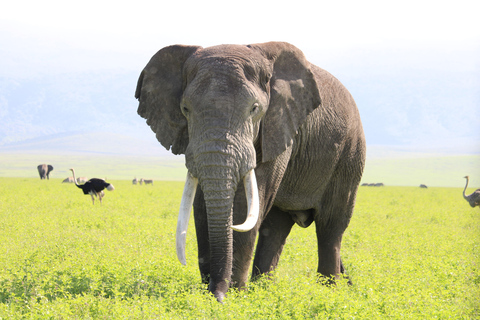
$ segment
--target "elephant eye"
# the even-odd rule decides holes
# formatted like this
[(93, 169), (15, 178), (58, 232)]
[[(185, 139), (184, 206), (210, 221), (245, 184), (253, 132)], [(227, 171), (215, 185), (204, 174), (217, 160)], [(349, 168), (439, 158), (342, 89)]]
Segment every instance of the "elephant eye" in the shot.
[(253, 114), (259, 109), (259, 105), (258, 103), (254, 103), (252, 106), (251, 110), (251, 114)]
[(184, 115), (187, 115), (189, 113), (189, 109), (187, 107), (183, 106), (182, 109), (182, 113), (183, 111)]

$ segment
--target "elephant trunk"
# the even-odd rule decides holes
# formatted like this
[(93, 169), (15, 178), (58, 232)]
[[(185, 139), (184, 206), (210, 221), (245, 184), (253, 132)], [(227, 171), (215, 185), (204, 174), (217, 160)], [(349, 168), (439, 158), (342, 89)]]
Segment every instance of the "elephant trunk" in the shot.
[[(222, 300), (228, 288), (232, 273), (233, 251), (233, 229), (244, 232), (250, 230), (256, 225), (259, 213), (258, 196), (254, 171), (252, 169), (242, 176), (242, 171), (234, 158), (224, 154), (202, 153), (196, 157), (200, 166), (195, 168), (195, 174), (189, 171), (181, 203), (181, 208), (177, 225), (177, 255), (180, 261), (185, 265), (185, 242), (189, 216), (198, 182), (203, 192), (208, 222), (208, 234), (210, 246), (210, 282), (209, 289), (220, 302)], [(232, 227), (233, 217), (233, 204), (238, 183), (241, 177), (244, 181), (248, 207), (247, 219), (244, 224)]]
[(233, 220), (232, 216), (236, 185), (229, 179), (217, 180), (213, 178), (201, 180), (201, 187), (204, 195), (207, 214), (208, 226), (208, 232), (210, 247), (210, 278), (209, 291), (213, 293), (218, 300), (222, 300), (228, 288), (232, 273), (233, 251), (233, 231), (230, 227)]

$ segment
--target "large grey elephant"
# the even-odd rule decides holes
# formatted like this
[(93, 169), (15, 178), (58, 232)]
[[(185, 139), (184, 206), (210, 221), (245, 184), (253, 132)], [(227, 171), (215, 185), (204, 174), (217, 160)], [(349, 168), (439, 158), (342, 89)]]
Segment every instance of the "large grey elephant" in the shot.
[(49, 179), (49, 175), (52, 170), (53, 172), (53, 168), (54, 169), (52, 165), (42, 164), (41, 164), (37, 166), (38, 172), (40, 176), (40, 179)]
[(273, 271), (276, 267), (287, 236), (295, 223), (305, 228), (315, 221), (318, 247), (318, 272), (328, 278), (340, 277), (344, 270), (340, 255), (342, 236), (352, 216), (357, 190), (364, 168), (366, 145), (359, 113), (353, 98), (343, 85), (328, 72), (308, 62), (301, 51), (288, 43), (271, 42), (251, 45), (223, 45), (206, 48), (195, 46), (176, 45), (163, 48), (152, 57), (140, 75), (135, 95), (139, 102), (138, 112), (156, 134), (158, 141), (175, 154), (185, 154), (188, 175), (181, 203), (177, 228), (177, 254), (181, 262), (185, 264), (185, 240), (189, 214), (193, 203), (198, 246), (198, 261), (202, 280), (209, 284), (209, 290), (221, 302), (231, 284), (241, 288), (247, 281), (257, 235), (258, 242), (253, 263), (252, 278)]

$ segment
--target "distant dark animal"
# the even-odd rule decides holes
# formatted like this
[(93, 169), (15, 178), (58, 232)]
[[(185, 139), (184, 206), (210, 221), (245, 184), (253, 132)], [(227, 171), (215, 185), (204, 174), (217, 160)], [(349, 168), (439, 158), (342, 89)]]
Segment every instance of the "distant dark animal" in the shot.
[(425, 184), (421, 184), (420, 187), (421, 188), (428, 188)]
[(145, 185), (149, 184), (153, 185), (153, 180), (151, 179), (142, 179), (145, 184)]
[(52, 170), (53, 172), (53, 168), (54, 169), (52, 165), (42, 164), (41, 164), (37, 166), (38, 172), (40, 176), (40, 179), (49, 179), (49, 175)]
[(132, 180), (132, 184), (135, 185), (138, 183), (138, 179), (136, 177)]
[(62, 182), (63, 183), (73, 183), (74, 181), (73, 177), (69, 177), (65, 178)]
[(466, 183), (465, 187), (463, 191), (463, 196), (469, 203), (472, 208), (473, 208), (476, 206), (480, 206), (480, 189), (478, 189), (471, 194), (467, 196), (465, 193), (466, 190), (469, 182), (469, 176), (465, 176), (464, 178), (466, 178)]
[(104, 191), (102, 190), (106, 189), (110, 191), (114, 190), (114, 186), (112, 184), (108, 183), (104, 180), (103, 179), (93, 178), (87, 181), (85, 184), (81, 185), (77, 183), (77, 179), (75, 177), (75, 172), (73, 168), (69, 169), (72, 171), (75, 184), (78, 188), (82, 189), (84, 194), (90, 194), (94, 205), (95, 197), (99, 196), (98, 197), (101, 204), (102, 200), (102, 199), (104, 195)]

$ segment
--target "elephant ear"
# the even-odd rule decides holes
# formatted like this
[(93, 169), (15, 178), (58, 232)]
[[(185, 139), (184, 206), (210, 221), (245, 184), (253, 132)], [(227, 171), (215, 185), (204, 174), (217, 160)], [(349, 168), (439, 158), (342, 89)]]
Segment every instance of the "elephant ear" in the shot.
[(269, 43), (250, 45), (252, 49), (260, 50), (265, 57), (272, 62), (273, 66), (272, 76), (270, 80), (270, 103), (266, 113), (262, 122), (262, 161), (265, 162), (272, 160), (281, 154), (292, 144), (300, 126), (304, 123), (308, 115), (321, 104), (321, 100), (316, 80), (308, 62), (302, 52), (297, 48), (291, 44), (279, 42), (269, 42)]
[(162, 49), (155, 54), (140, 74), (137, 85), (135, 96), (139, 101), (139, 106), (137, 111), (140, 116), (147, 119), (147, 123), (156, 134), (156, 138), (167, 150), (171, 149), (174, 154), (180, 154), (184, 153), (188, 144), (188, 136), (187, 121), (181, 112), (180, 107), (180, 103), (183, 92), (183, 77), (182, 75), (184, 62), (197, 50), (202, 47), (194, 46), (173, 45)]

